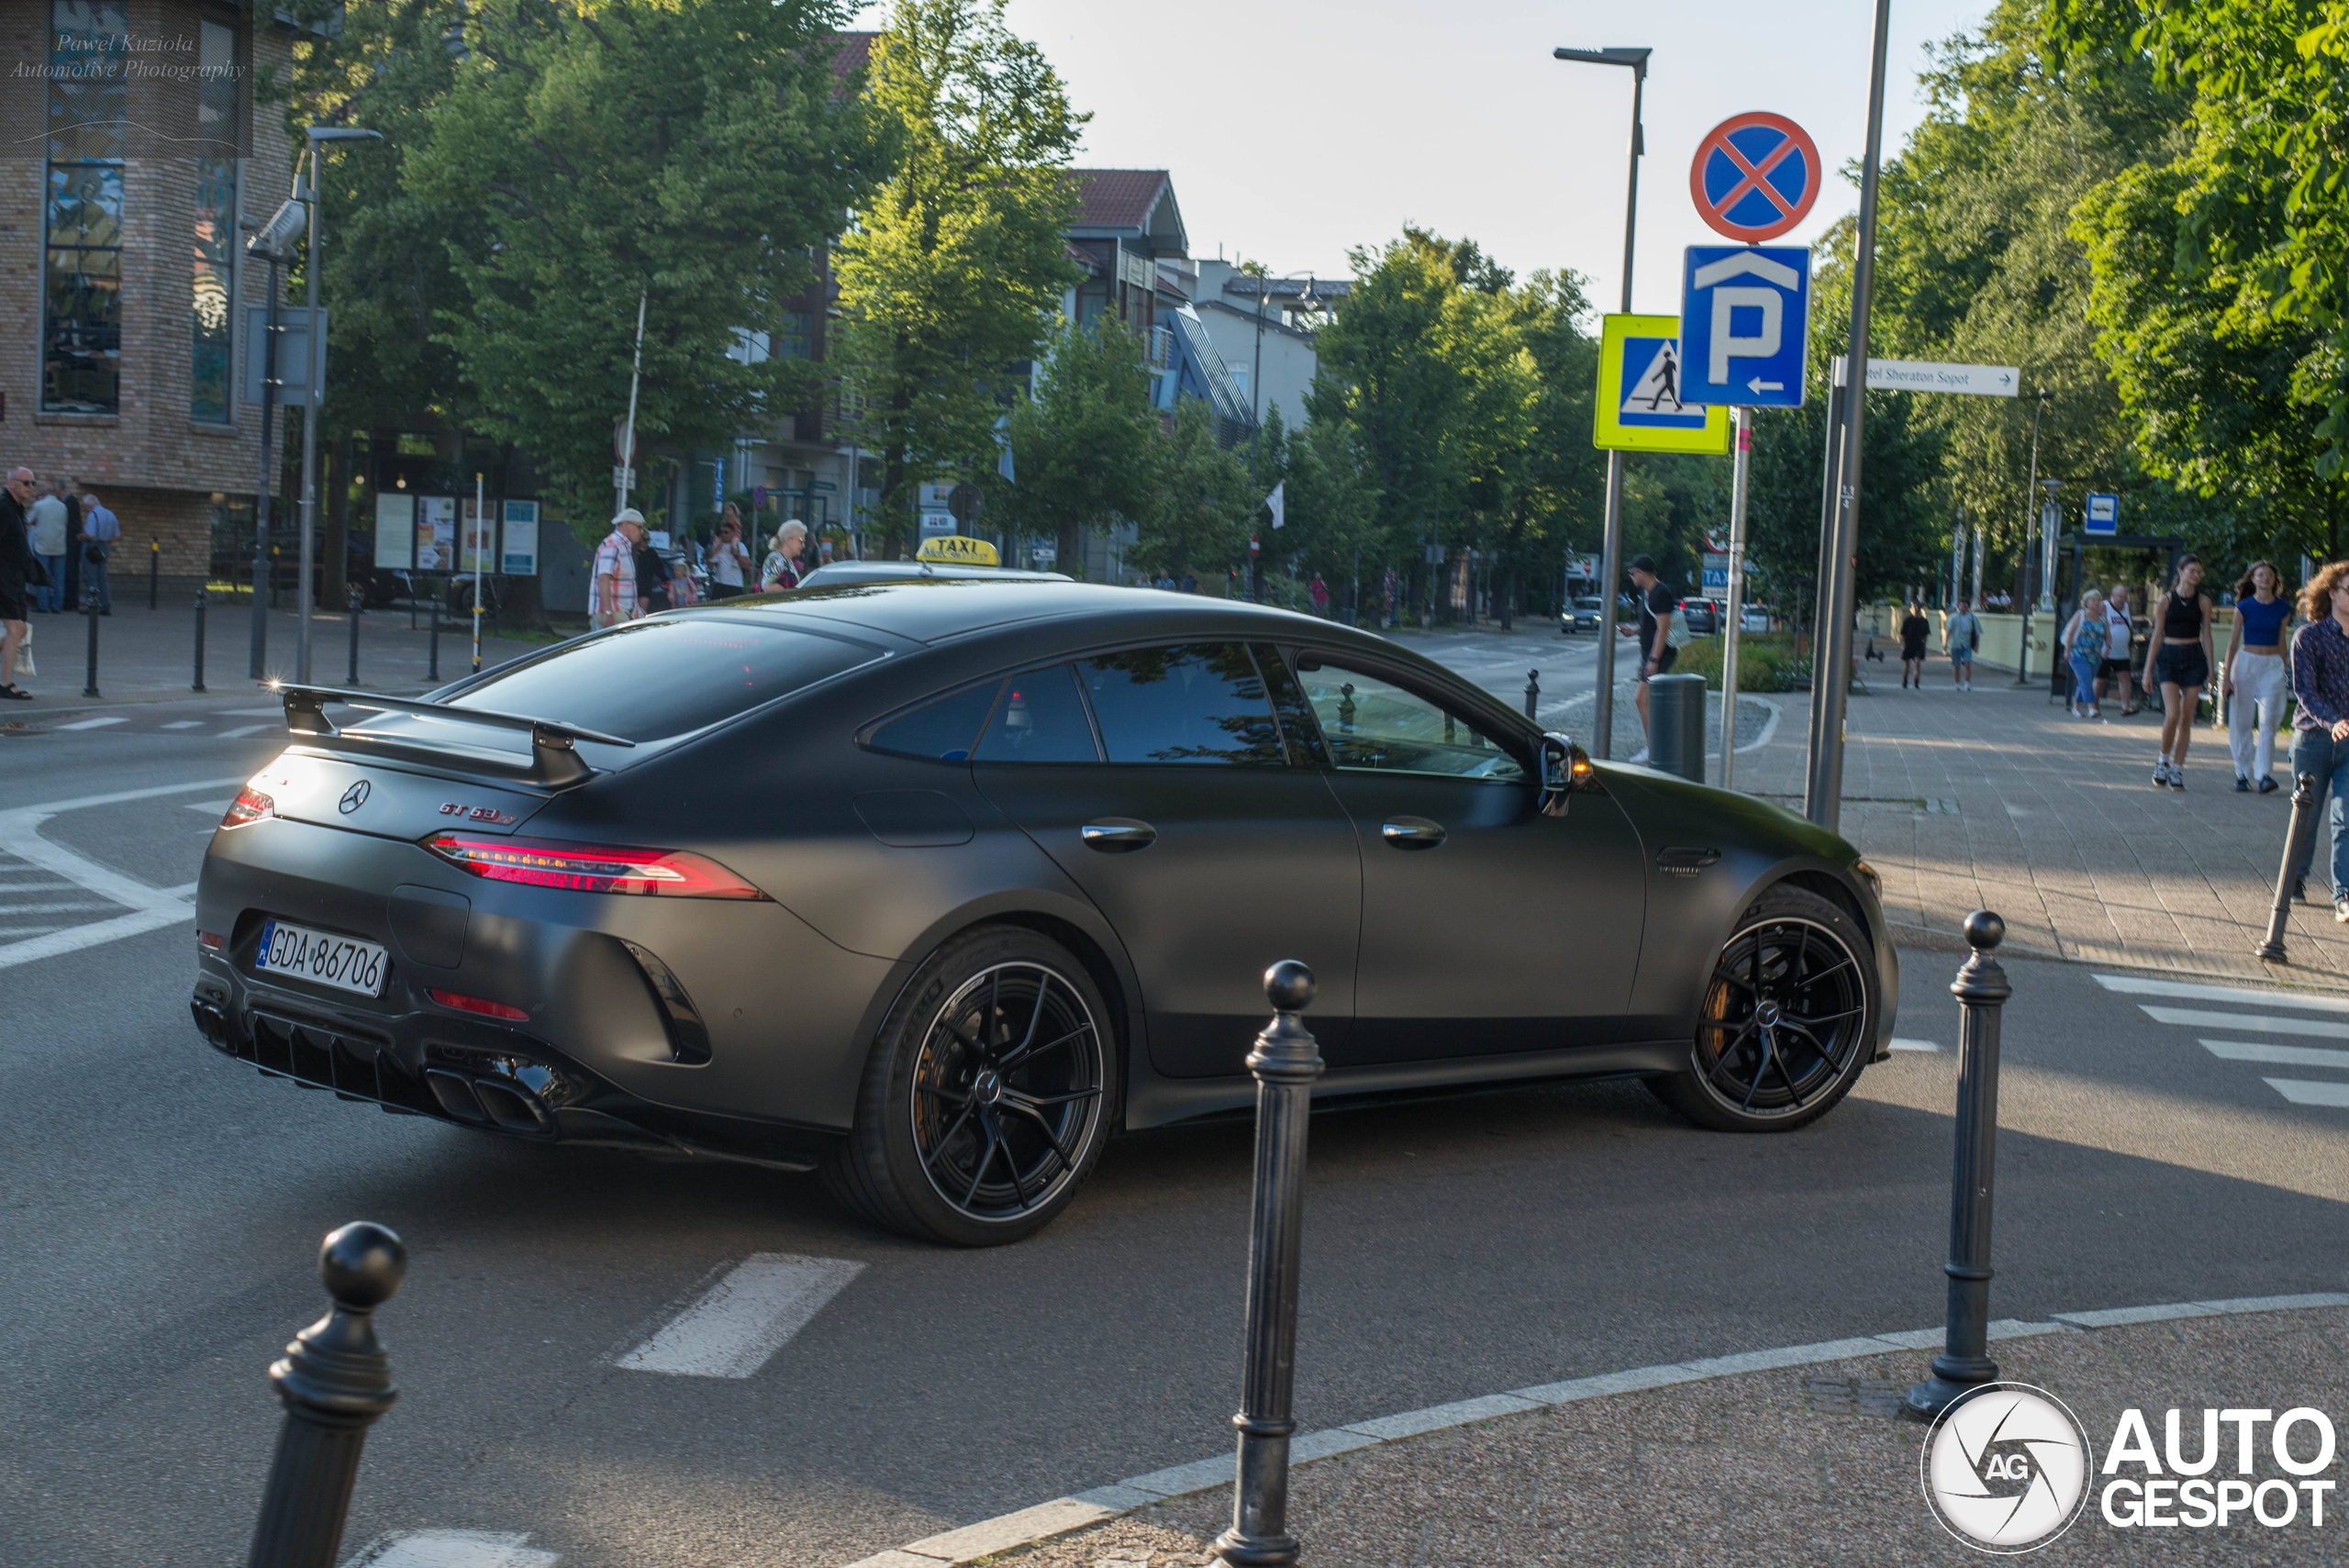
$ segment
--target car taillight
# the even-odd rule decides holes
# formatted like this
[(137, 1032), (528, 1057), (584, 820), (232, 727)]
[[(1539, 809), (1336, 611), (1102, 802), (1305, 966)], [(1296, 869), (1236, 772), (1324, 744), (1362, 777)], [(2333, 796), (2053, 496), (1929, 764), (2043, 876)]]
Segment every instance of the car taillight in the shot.
[(428, 995), (435, 1003), (454, 1009), (503, 1019), (528, 1021), (528, 1011), (508, 1005), (470, 995), (439, 989), (428, 989)]
[(529, 839), (485, 839), (441, 833), (424, 841), (428, 850), (474, 875), (493, 880), (582, 892), (764, 901), (767, 895), (714, 861), (690, 852), (654, 849), (601, 846)]
[(228, 808), (219, 825), (222, 828), (231, 828), (275, 816), (274, 800), (270, 795), (249, 786), (242, 789)]

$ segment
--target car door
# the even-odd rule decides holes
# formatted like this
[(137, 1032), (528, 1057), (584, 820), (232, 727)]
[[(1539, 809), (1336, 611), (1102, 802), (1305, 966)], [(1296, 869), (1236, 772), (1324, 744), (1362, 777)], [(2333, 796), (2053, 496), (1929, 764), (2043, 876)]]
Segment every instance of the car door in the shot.
[(1640, 1037), (1641, 1025), (1625, 1018), (1642, 943), (1645, 884), (1639, 836), (1617, 803), (1603, 793), (1575, 793), (1562, 817), (1542, 813), (1533, 756), (1496, 739), (1497, 729), (1469, 717), (1470, 706), (1423, 676), (1351, 653), (1300, 652), (1296, 673), (1328, 752), (1332, 788), (1354, 823), (1363, 862), (1363, 913), (1353, 1019), (1333, 1067), (1553, 1049)]
[(1351, 1010), (1359, 927), (1361, 866), (1353, 829), (1300, 737), (1285, 737), (1250, 647), (1235, 641), (1164, 644), (1092, 655), (1008, 680), (972, 759), (978, 787), (1084, 888), (1123, 940), (1139, 981), (1152, 1065), (1171, 1077), (1240, 1074), (1253, 1037), (1269, 1017), (1261, 978), (1271, 962), (1292, 957), (1309, 964), (1319, 980), (1315, 1029), (1335, 1029)]

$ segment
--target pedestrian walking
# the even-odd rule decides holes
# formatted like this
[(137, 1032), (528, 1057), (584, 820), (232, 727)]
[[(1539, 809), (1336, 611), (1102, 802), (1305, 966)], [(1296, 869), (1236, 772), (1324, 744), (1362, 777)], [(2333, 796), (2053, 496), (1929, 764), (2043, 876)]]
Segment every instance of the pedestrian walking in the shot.
[(1974, 657), (1980, 640), (1980, 620), (1973, 611), (1971, 598), (1960, 595), (1955, 613), (1945, 618), (1943, 634), (1944, 652), (1952, 663), (1954, 684), (1958, 691), (1970, 691)]
[(729, 502), (708, 555), (710, 598), (715, 601), (739, 596), (746, 591), (746, 576), (751, 565), (749, 550), (743, 542), (740, 519), (733, 504)]
[(2099, 697), (2107, 682), (2118, 682), (2114, 689), (2123, 703), (2121, 717), (2128, 717), (2139, 711), (2132, 655), (2136, 626), (2131, 616), (2128, 585), (2116, 583), (2107, 594), (2106, 608), (2109, 626), (2106, 659), (2099, 683)]
[(636, 568), (637, 603), (639, 615), (648, 615), (674, 607), (675, 602), (671, 590), (669, 562), (648, 537), (640, 536), (632, 544)]
[(83, 554), (81, 545), (83, 508), (80, 495), (65, 479), (52, 479), (52, 488), (64, 508), (67, 521), (67, 540), (62, 584), (61, 608), (64, 613), (78, 613), (84, 603)]
[(1322, 576), (1317, 571), (1312, 579), (1309, 590), (1314, 614), (1320, 618), (1329, 618), (1330, 591)]
[[(2290, 689), (2297, 704), (2290, 762), (2294, 774), (2314, 774), (2320, 788), (2330, 792), (2330, 864), (2332, 900), (2336, 921), (2349, 925), (2349, 814), (2344, 814), (2344, 795), (2349, 793), (2349, 562), (2333, 562), (2321, 568), (2301, 592), (2299, 609), (2306, 621), (2291, 640)], [(2306, 863), (2295, 868), (2295, 897), (2302, 895)]]
[(81, 497), (82, 510), (81, 546), (83, 556), (83, 580), (86, 595), (96, 604), (100, 616), (111, 616), (111, 594), (108, 564), (113, 548), (119, 541), (121, 529), (116, 515), (103, 506), (95, 493), (86, 493)]
[(13, 684), (18, 653), (28, 633), (26, 600), (27, 584), (40, 571), (28, 539), (27, 509), (33, 500), (34, 474), (21, 466), (10, 472), (0, 497), (0, 700), (31, 700), (31, 695)]
[(1932, 627), (1923, 613), (1921, 605), (1911, 601), (1898, 628), (1902, 649), (1903, 673), (1902, 687), (1921, 689), (1923, 666), (1927, 654), (1927, 642)]
[(610, 533), (598, 546), (592, 563), (592, 624), (596, 630), (638, 619), (636, 547), (645, 535), (645, 521), (640, 512), (630, 506), (615, 517)]
[(2110, 628), (2105, 597), (2098, 588), (2087, 589), (2080, 606), (2065, 627), (2061, 638), (2075, 678), (2075, 691), (2071, 706), (2075, 717), (2102, 720), (2098, 690), (2108, 648)]
[[(1642, 658), (1634, 701), (1644, 733), (1648, 729), (1650, 712), (1648, 681), (1656, 675), (1669, 672), (1676, 659), (1678, 648), (1671, 639), (1676, 611), (1676, 595), (1661, 579), (1651, 556), (1639, 554), (1630, 563), (1630, 575), (1638, 594), (1639, 612), (1636, 635)], [(1644, 745), (1633, 760), (1644, 762), (1648, 753)]]
[(33, 498), (25, 508), (24, 517), (31, 552), (39, 562), (46, 583), (35, 590), (34, 608), (43, 613), (58, 613), (64, 606), (63, 594), (66, 582), (66, 554), (69, 544), (69, 518), (65, 504), (53, 488)]
[(807, 532), (805, 523), (795, 517), (785, 522), (774, 537), (773, 546), (762, 565), (759, 586), (761, 592), (795, 590), (807, 573), (800, 562)]
[(2161, 693), (2164, 712), (2162, 751), (2153, 773), (2153, 784), (2184, 790), (2184, 772), (2199, 695), (2210, 684), (2211, 603), (2201, 591), (2203, 569), (2199, 556), (2188, 554), (2181, 560), (2173, 584), (2153, 609), (2153, 633), (2142, 680), (2146, 694)]
[(2222, 695), (2227, 698), (2230, 743), (2237, 792), (2249, 792), (2255, 777), (2259, 794), (2274, 793), (2278, 787), (2272, 774), (2274, 746), (2287, 685), (2282, 640), (2293, 619), (2293, 604), (2280, 593), (2280, 573), (2272, 562), (2255, 562), (2237, 584), (2233, 629), (2222, 680)]

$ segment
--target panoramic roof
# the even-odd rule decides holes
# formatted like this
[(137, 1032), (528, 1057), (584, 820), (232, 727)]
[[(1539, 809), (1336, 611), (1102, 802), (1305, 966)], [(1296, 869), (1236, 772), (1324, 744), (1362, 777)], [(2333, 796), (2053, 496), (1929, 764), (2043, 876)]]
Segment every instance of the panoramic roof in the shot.
[(802, 588), (793, 593), (721, 601), (689, 613), (803, 615), (930, 642), (1026, 620), (1086, 616), (1131, 617), (1137, 621), (1174, 622), (1177, 630), (1184, 621), (1227, 621), (1238, 616), (1267, 622), (1261, 635), (1296, 635), (1300, 622), (1325, 633), (1341, 628), (1287, 610), (1200, 595), (1069, 581), (975, 574)]

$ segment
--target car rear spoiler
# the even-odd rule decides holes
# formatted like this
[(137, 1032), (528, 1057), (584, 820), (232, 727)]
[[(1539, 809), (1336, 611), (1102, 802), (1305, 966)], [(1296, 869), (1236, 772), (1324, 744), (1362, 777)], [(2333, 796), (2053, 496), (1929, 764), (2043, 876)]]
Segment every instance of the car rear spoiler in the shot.
[[(552, 788), (564, 788), (591, 777), (594, 772), (574, 750), (579, 740), (632, 750), (635, 741), (559, 721), (352, 690), (272, 682), (270, 687), (283, 697), (288, 731), (337, 750), (358, 750), (445, 764), (453, 757), (493, 772), (519, 775), (519, 781)], [(432, 745), (410, 737), (381, 737), (359, 729), (339, 729), (324, 714), (330, 702), (393, 713), (412, 713), (446, 717), (463, 723), (527, 732), (530, 740), (530, 760), (526, 765), (508, 753), (457, 744)]]

